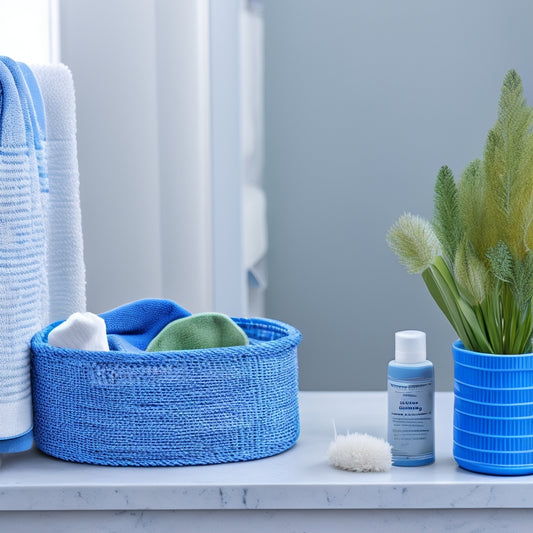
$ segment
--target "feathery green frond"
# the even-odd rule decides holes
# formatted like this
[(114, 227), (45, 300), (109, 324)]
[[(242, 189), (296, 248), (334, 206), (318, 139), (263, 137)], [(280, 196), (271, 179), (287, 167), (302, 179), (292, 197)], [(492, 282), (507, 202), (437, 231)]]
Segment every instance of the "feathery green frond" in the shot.
[(533, 141), (531, 133), (533, 126), (533, 109), (527, 105), (524, 97), (521, 79), (515, 71), (511, 69), (506, 76), (503, 85), (499, 105), (498, 120), (488, 135), (484, 155), (484, 167), (487, 183), (487, 194), (486, 209), (494, 222), (491, 229), (492, 239), (502, 240), (507, 243), (513, 255), (522, 259), (527, 250), (527, 232), (533, 219), (532, 179), (533, 165)]
[(418, 216), (406, 213), (392, 226), (387, 235), (387, 240), (390, 247), (399, 257), (400, 261), (404, 264), (409, 273), (421, 273), (430, 266), (438, 255), (440, 250), (439, 242), (429, 222)]
[(513, 279), (513, 257), (507, 245), (503, 241), (499, 241), (496, 246), (492, 247), (487, 250), (486, 255), (489, 261), (493, 275), (499, 280), (505, 283), (511, 283)]
[[(489, 221), (484, 207), (485, 195), (485, 182), (482, 162), (477, 158), (467, 165), (461, 176), (458, 186), (458, 196), (459, 214), (465, 234), (479, 257), (483, 257), (485, 253), (486, 249), (497, 242), (492, 243), (489, 230)], [(479, 231), (480, 226), (484, 228), (484, 231)]]
[(459, 216), (458, 192), (452, 171), (449, 167), (443, 166), (439, 171), (437, 176), (434, 193), (434, 217), (432, 222), (435, 233), (442, 247), (444, 255), (452, 264), (463, 233), (462, 225)]
[(472, 307), (481, 304), (485, 298), (486, 290), (488, 282), (488, 272), (483, 262), (478, 258), (467, 239), (463, 238), (457, 250), (454, 266), (454, 275), (460, 294)]
[(488, 133), (482, 159), (476, 159), (467, 165), (457, 185), (450, 169), (445, 166), (440, 169), (435, 185), (433, 225), (414, 215), (404, 215), (390, 230), (387, 237), (389, 244), (411, 273), (420, 273), (432, 296), (467, 348), (488, 353), (501, 354), (523, 353), (532, 350), (533, 324), (533, 110), (525, 101), (521, 78), (513, 69), (506, 74), (502, 87), (496, 123)]
[(510, 70), (507, 74), (503, 83), (499, 105), (498, 124), (506, 135), (506, 147), (508, 151), (507, 155), (512, 156), (505, 161), (512, 167), (517, 167), (520, 157), (515, 158), (516, 155), (520, 156), (521, 154), (513, 152), (514, 149), (521, 148), (520, 144), (526, 135), (531, 132), (531, 122), (533, 119), (533, 109), (528, 106), (523, 95), (523, 91), (522, 82), (519, 75), (514, 70)]
[(523, 311), (531, 301), (533, 294), (533, 252), (528, 252), (523, 260), (516, 260), (514, 266), (513, 273), (514, 273), (511, 285), (511, 290), (517, 306), (520, 311)]

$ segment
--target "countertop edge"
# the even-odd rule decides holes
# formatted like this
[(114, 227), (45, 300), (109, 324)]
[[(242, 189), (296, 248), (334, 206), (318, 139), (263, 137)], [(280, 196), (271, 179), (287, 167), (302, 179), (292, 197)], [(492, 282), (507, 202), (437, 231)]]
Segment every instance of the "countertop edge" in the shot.
[[(116, 510), (283, 510), (320, 509), (424, 509), (533, 508), (533, 484), (524, 491), (524, 486), (483, 482), (479, 483), (465, 483), (451, 487), (447, 484), (433, 485), (428, 498), (428, 484), (374, 484), (348, 485), (344, 484), (304, 485), (279, 485), (189, 486), (160, 486), (156, 488), (143, 486), (81, 486), (71, 485), (60, 488), (40, 487), (13, 487), (7, 492), (0, 489), (0, 511), (29, 511)], [(521, 496), (516, 498), (517, 491)]]

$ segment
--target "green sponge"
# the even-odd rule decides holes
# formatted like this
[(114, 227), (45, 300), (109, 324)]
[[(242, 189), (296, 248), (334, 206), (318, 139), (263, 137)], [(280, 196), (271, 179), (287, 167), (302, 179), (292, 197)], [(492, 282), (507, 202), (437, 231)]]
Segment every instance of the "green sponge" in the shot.
[(176, 320), (165, 326), (149, 344), (145, 351), (152, 352), (163, 351), (199, 349), (246, 345), (250, 343), (245, 332), (232, 320), (228, 316), (218, 313), (201, 313)]

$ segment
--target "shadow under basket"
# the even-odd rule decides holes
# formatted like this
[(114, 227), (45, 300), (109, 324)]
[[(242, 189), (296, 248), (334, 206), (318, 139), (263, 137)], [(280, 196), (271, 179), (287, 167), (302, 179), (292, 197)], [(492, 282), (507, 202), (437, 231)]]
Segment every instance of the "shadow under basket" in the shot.
[(165, 352), (92, 352), (51, 347), (46, 340), (54, 324), (35, 335), (32, 341), (32, 375), (35, 443), (45, 453), (67, 461), (107, 465), (146, 466), (197, 465), (251, 460), (278, 454), (294, 446), (299, 434), (297, 347), (301, 339), (299, 331), (289, 325), (274, 320), (234, 318), (235, 322), (245, 331), (251, 341), (248, 346)]

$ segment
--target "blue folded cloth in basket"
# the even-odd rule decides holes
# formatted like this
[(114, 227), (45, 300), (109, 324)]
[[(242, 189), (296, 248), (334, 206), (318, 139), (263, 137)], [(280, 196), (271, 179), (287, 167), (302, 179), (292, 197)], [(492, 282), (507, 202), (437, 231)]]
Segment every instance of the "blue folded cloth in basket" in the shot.
[(233, 318), (253, 342), (244, 346), (161, 352), (143, 352), (146, 345), (166, 324), (189, 313), (175, 303), (163, 300), (142, 300), (103, 314), (108, 330), (121, 347), (121, 351), (93, 352), (52, 347), (47, 342), (48, 334), (57, 324), (51, 324), (32, 338), (32, 373), (35, 443), (45, 453), (66, 460), (96, 464), (150, 466), (209, 464), (256, 459), (280, 453), (293, 446), (299, 435), (297, 348), (301, 339), (300, 331), (280, 321), (257, 318)]
[(125, 351), (129, 349), (133, 351), (144, 350), (153, 339), (166, 325), (175, 320), (192, 315), (191, 313), (174, 302), (162, 299), (145, 299), (127, 304), (100, 315), (106, 323), (110, 349), (114, 350)]

